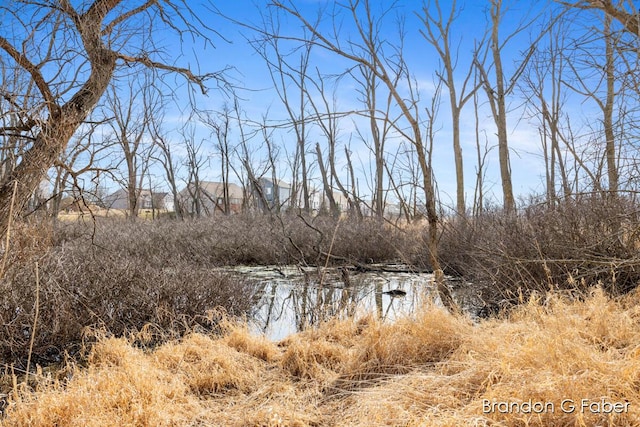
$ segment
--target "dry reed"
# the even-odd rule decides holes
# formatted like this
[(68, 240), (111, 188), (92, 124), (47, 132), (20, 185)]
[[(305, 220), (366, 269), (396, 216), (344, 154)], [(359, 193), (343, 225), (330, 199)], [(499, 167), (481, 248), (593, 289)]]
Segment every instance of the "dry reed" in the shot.
[[(245, 324), (225, 323), (221, 335), (193, 334), (145, 352), (124, 339), (101, 338), (93, 349), (86, 368), (73, 367), (67, 380), (57, 380), (40, 373), (40, 380), (33, 390), (20, 389), (11, 396), (1, 426), (210, 425), (249, 426), (367, 426), (375, 425), (440, 426), (475, 425), (510, 426), (632, 426), (640, 424), (640, 293), (632, 293), (614, 300), (598, 289), (580, 301), (557, 295), (532, 300), (505, 318), (473, 323), (464, 317), (454, 316), (437, 307), (427, 306), (417, 315), (389, 324), (370, 316), (348, 320), (335, 320), (275, 344), (250, 334)], [(595, 404), (604, 401), (627, 406), (618, 413), (596, 413), (597, 406), (581, 408), (582, 399)], [(542, 413), (526, 410), (529, 401), (546, 405)], [(501, 402), (511, 405), (511, 411), (501, 411)], [(570, 412), (570, 401), (577, 407)]]

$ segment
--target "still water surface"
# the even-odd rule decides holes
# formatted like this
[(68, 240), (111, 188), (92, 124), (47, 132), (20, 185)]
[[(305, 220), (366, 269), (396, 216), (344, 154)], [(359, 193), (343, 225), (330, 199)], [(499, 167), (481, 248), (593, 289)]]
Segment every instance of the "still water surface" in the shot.
[[(391, 321), (400, 316), (409, 315), (430, 299), (439, 300), (432, 283), (434, 276), (430, 273), (411, 273), (405, 265), (372, 266), (371, 267), (395, 271), (376, 271), (358, 272), (352, 269), (333, 268), (319, 269), (307, 267), (303, 269), (296, 266), (243, 266), (225, 269), (257, 284), (256, 303), (254, 307), (252, 324), (255, 331), (263, 333), (272, 340), (278, 340), (334, 317), (341, 318), (368, 313), (374, 313), (381, 318)], [(391, 291), (401, 295), (394, 296), (387, 293)]]

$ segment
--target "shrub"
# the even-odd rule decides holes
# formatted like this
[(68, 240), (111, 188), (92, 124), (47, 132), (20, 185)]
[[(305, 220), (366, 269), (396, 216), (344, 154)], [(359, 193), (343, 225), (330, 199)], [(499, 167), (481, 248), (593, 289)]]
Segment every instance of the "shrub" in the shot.
[[(217, 322), (206, 316), (208, 311), (220, 308), (232, 315), (245, 316), (253, 306), (255, 287), (216, 267), (244, 264), (285, 264), (296, 263), (317, 265), (379, 262), (411, 259), (419, 250), (419, 238), (376, 221), (335, 220), (327, 217), (305, 218), (297, 216), (270, 217), (263, 215), (239, 215), (188, 221), (159, 220), (134, 222), (112, 218), (97, 218), (96, 222), (59, 223), (54, 227), (19, 227), (16, 231), (6, 273), (0, 284), (0, 324), (5, 325), (0, 344), (0, 356), (3, 360), (24, 362), (27, 358), (35, 313), (36, 284), (39, 292), (39, 312), (33, 351), (35, 363), (48, 363), (60, 360), (66, 352), (74, 354), (81, 348), (85, 327), (97, 328), (117, 337), (152, 324), (156, 335), (150, 343), (162, 342), (166, 337), (180, 336), (193, 328), (214, 328)], [(35, 262), (40, 280), (36, 281)]]
[[(151, 342), (178, 335), (197, 327), (212, 329), (217, 322), (208, 315), (209, 310), (221, 309), (232, 315), (245, 315), (252, 306), (254, 288), (251, 284), (212, 268), (196, 257), (181, 256), (165, 246), (143, 226), (130, 225), (131, 233), (126, 233), (127, 226), (111, 227), (99, 223), (92, 241), (88, 236), (79, 234), (72, 238), (76, 230), (64, 237), (58, 236), (56, 244), (37, 256), (11, 264), (0, 284), (0, 324), (4, 325), (0, 348), (1, 360), (24, 362), (28, 354), (35, 312), (36, 286), (39, 292), (38, 315), (32, 360), (39, 363), (50, 363), (60, 360), (65, 353), (75, 354), (80, 348), (87, 327), (97, 328), (118, 336), (141, 329), (148, 324), (154, 325), (158, 334)], [(35, 280), (37, 261), (39, 281)]]
[(501, 304), (509, 306), (527, 298), (532, 291), (546, 292), (551, 289), (580, 290), (599, 284), (611, 294), (624, 293), (634, 288), (640, 279), (640, 259), (637, 254), (638, 240), (637, 231), (640, 227), (637, 206), (628, 199), (601, 195), (586, 195), (562, 202), (552, 207), (542, 203), (531, 203), (517, 213), (509, 214), (496, 210), (484, 213), (478, 217), (469, 219), (457, 218), (446, 224), (440, 244), (440, 254), (446, 273), (464, 277), (482, 287), (483, 299), (490, 305)]

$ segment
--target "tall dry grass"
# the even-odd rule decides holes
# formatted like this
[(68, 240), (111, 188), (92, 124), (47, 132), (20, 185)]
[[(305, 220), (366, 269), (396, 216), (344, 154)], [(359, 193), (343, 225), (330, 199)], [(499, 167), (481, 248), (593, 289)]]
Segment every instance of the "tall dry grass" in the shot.
[[(225, 323), (221, 335), (192, 334), (149, 351), (134, 347), (124, 338), (102, 338), (93, 349), (87, 367), (70, 367), (65, 380), (42, 374), (33, 389), (19, 388), (11, 392), (1, 426), (209, 425), (214, 426), (483, 426), (638, 426), (640, 421), (640, 296), (635, 292), (614, 300), (599, 289), (578, 301), (557, 294), (531, 300), (505, 318), (474, 323), (429, 305), (415, 315), (390, 324), (369, 316), (348, 320), (335, 320), (275, 344), (249, 333), (245, 324)], [(554, 406), (555, 410), (538, 414), (485, 412), (482, 402), (524, 402), (530, 400)], [(605, 414), (579, 410), (580, 400), (628, 402), (628, 411), (617, 414)], [(579, 405), (575, 412), (561, 411), (561, 401), (571, 399)]]

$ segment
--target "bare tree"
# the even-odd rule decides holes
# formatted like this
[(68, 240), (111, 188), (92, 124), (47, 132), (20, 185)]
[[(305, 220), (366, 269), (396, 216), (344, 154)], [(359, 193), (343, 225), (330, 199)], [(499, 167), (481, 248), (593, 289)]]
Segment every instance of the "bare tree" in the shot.
[(310, 79), (313, 87), (316, 89), (315, 95), (306, 90), (307, 95), (314, 114), (314, 121), (320, 128), (327, 142), (328, 150), (328, 154), (327, 159), (329, 167), (329, 176), (326, 177), (319, 144), (316, 144), (316, 151), (323, 178), (324, 185), (330, 205), (330, 211), (333, 216), (339, 216), (340, 212), (333, 193), (334, 184), (347, 202), (351, 199), (349, 192), (343, 184), (337, 171), (336, 162), (336, 147), (339, 134), (339, 118), (346, 115), (338, 111), (337, 102), (337, 86), (333, 86), (330, 97), (327, 93), (328, 89), (326, 88), (325, 83), (330, 78), (321, 75), (320, 71), (316, 68), (316, 74), (314, 79)]
[(220, 158), (220, 174), (222, 185), (222, 206), (219, 206), (218, 195), (215, 195), (215, 200), (211, 200), (216, 207), (216, 210), (220, 209), (225, 215), (231, 214), (231, 207), (229, 189), (231, 166), (231, 156), (233, 149), (230, 143), (230, 128), (232, 119), (231, 114), (231, 108), (225, 103), (220, 110), (216, 112), (212, 111), (198, 111), (197, 115), (202, 123), (210, 129), (212, 138), (215, 142), (214, 144), (215, 150)]
[(481, 72), (482, 82), (487, 95), (493, 116), (497, 127), (498, 147), (501, 181), (503, 193), (503, 204), (505, 210), (512, 211), (516, 208), (512, 185), (510, 156), (508, 143), (507, 124), (506, 95), (512, 90), (514, 81), (506, 85), (502, 62), (502, 44), (499, 37), (499, 28), (503, 13), (502, 0), (491, 0), (490, 15), (491, 23), (490, 50), (492, 55), (495, 78), (496, 83), (492, 84), (483, 61), (476, 60), (476, 64)]
[[(273, 143), (272, 138), (273, 129), (267, 126), (266, 121), (266, 117), (263, 117), (263, 123), (261, 127), (262, 138), (266, 146), (267, 150), (268, 169), (270, 170), (271, 174), (271, 200), (268, 200), (270, 206), (269, 210), (279, 215), (283, 202), (289, 202), (286, 200), (282, 200), (280, 192), (280, 182), (278, 178), (278, 169), (277, 165), (279, 153), (279, 148)], [(261, 185), (260, 191), (264, 190)]]
[(568, 22), (561, 20), (551, 26), (547, 38), (540, 42), (527, 68), (523, 74), (521, 82), (522, 92), (525, 96), (530, 117), (534, 122), (538, 123), (545, 166), (545, 180), (547, 201), (551, 207), (557, 202), (557, 195), (556, 186), (558, 180), (564, 197), (570, 197), (572, 189), (569, 179), (563, 145), (567, 143), (563, 121), (569, 119), (565, 106), (567, 96), (566, 91), (566, 83), (567, 57), (565, 53), (568, 48), (566, 35)]
[[(229, 164), (229, 167), (234, 173), (236, 179), (241, 185), (243, 194), (242, 201), (242, 207), (243, 213), (248, 207), (250, 186), (248, 174), (244, 172), (245, 168), (244, 160), (248, 158), (248, 151), (246, 145), (246, 137), (244, 127), (244, 120), (242, 117), (242, 111), (237, 96), (234, 100), (233, 107), (230, 112), (233, 114), (233, 118), (236, 123), (239, 135), (238, 140), (234, 146), (231, 155), (234, 159), (239, 160), (239, 167), (231, 160)], [(244, 155), (245, 151), (247, 153), (246, 158)]]
[(95, 176), (99, 174), (110, 175), (112, 171), (104, 166), (105, 161), (108, 156), (109, 145), (96, 141), (95, 133), (102, 123), (93, 122), (83, 125), (75, 135), (65, 151), (55, 163), (52, 173), (52, 182), (53, 186), (50, 210), (51, 217), (56, 219), (62, 206), (62, 201), (65, 195), (72, 195), (75, 203), (79, 202), (78, 206), (85, 205), (83, 191), (87, 190), (80, 183), (80, 178)]
[(157, 150), (154, 150), (155, 154), (152, 155), (154, 160), (162, 165), (168, 185), (172, 195), (174, 210), (177, 219), (184, 220), (184, 215), (181, 197), (178, 189), (177, 180), (179, 166), (179, 162), (175, 159), (173, 149), (170, 141), (163, 131), (161, 124), (163, 120), (162, 110), (159, 109), (153, 112), (149, 126), (150, 135)]
[(195, 133), (195, 129), (193, 125), (187, 125), (180, 130), (186, 152), (185, 164), (187, 168), (188, 177), (186, 188), (189, 198), (187, 202), (187, 211), (194, 217), (199, 218), (207, 213), (203, 198), (203, 193), (201, 183), (201, 171), (206, 162), (203, 153), (204, 140), (197, 141)]
[(329, 212), (332, 217), (337, 218), (340, 214), (333, 192), (331, 185), (329, 181), (329, 175), (326, 169), (324, 160), (323, 159), (322, 151), (319, 143), (316, 143), (316, 152), (318, 165), (323, 185), (323, 190), (324, 196), (322, 199), (322, 205), (325, 199), (329, 202)]
[[(604, 134), (606, 162), (609, 192), (614, 193), (618, 192), (618, 170), (616, 150), (616, 137), (614, 129), (614, 118), (615, 102), (618, 91), (616, 83), (616, 76), (614, 48), (616, 41), (611, 28), (612, 20), (611, 15), (605, 14), (602, 32), (603, 41), (605, 46), (604, 65), (600, 61), (597, 54), (593, 54), (593, 45), (589, 43), (589, 53), (585, 55), (580, 55), (581, 60), (575, 60), (571, 63), (571, 67), (574, 72), (575, 84), (567, 84), (571, 89), (589, 99), (593, 100), (602, 112), (602, 130)], [(588, 77), (594, 73), (583, 74), (578, 67), (580, 62), (591, 68), (604, 71), (595, 81)], [(601, 92), (604, 85), (604, 93)]]
[[(118, 0), (94, 0), (75, 7), (69, 0), (44, 0), (36, 3), (13, 0), (0, 5), (0, 19), (3, 23), (0, 32), (0, 60), (11, 74), (19, 75), (20, 84), (2, 88), (4, 97), (11, 100), (18, 123), (0, 126), (0, 136), (7, 138), (16, 137), (30, 142), (16, 165), (0, 184), (0, 233), (4, 233), (8, 224), (11, 201), (13, 197), (18, 206), (23, 206), (42, 178), (64, 151), (69, 141), (103, 95), (118, 70), (135, 66), (179, 74), (205, 91), (205, 82), (208, 77), (219, 77), (219, 75), (198, 76), (189, 69), (172, 65), (162, 60), (160, 46), (155, 45), (154, 34), (166, 39), (166, 33), (160, 29), (194, 37), (206, 37), (205, 33), (208, 29), (184, 1), (151, 1), (131, 3)], [(45, 74), (45, 70), (56, 70), (57, 73)], [(18, 185), (14, 194), (14, 181)]]
[(224, 212), (226, 216), (231, 213), (229, 188), (230, 170), (231, 159), (230, 152), (231, 150), (229, 138), (231, 117), (229, 108), (225, 105), (221, 114), (220, 124), (216, 127), (216, 138), (218, 142), (218, 149), (221, 159), (221, 176), (223, 187), (223, 196)]
[(302, 49), (295, 49), (290, 52), (283, 51), (279, 38), (280, 26), (277, 16), (271, 13), (263, 15), (263, 27), (259, 32), (262, 36), (253, 40), (252, 45), (256, 51), (264, 60), (268, 68), (270, 77), (278, 96), (288, 115), (296, 140), (296, 148), (292, 170), (292, 188), (291, 201), (294, 208), (298, 202), (298, 194), (301, 186), (302, 211), (306, 213), (310, 212), (309, 168), (307, 158), (307, 100), (306, 91), (309, 63), (313, 43), (305, 43)]
[[(459, 95), (457, 91), (457, 79), (455, 73), (460, 55), (458, 51), (452, 52), (451, 27), (457, 17), (458, 9), (456, 1), (452, 1), (449, 13), (445, 19), (439, 0), (434, 0), (433, 5), (429, 3), (423, 6), (423, 15), (422, 20), (425, 30), (421, 30), (422, 35), (436, 50), (444, 68), (444, 73), (439, 72), (438, 77), (446, 86), (448, 90), (452, 122), (452, 138), (454, 155), (456, 179), (456, 210), (459, 215), (464, 215), (466, 210), (464, 188), (464, 173), (462, 149), (460, 139), (460, 119), (462, 108), (472, 97), (480, 86), (476, 84), (467, 90), (473, 71), (473, 62), (470, 63), (461, 85)], [(435, 8), (435, 12), (431, 9)]]
[(397, 182), (392, 172), (400, 169), (396, 165), (400, 157), (399, 149), (389, 162), (385, 161), (384, 164), (385, 171), (390, 181), (392, 190), (394, 191), (399, 202), (400, 208), (407, 222), (410, 223), (415, 216), (415, 208), (412, 214), (411, 200), (412, 200), (411, 194), (415, 191), (415, 186), (412, 186), (408, 196), (404, 194), (402, 182)]
[[(375, 166), (374, 173), (373, 212), (380, 221), (384, 218), (385, 199), (385, 172), (387, 168), (385, 161), (385, 145), (390, 132), (393, 128), (394, 118), (391, 117), (391, 109), (393, 102), (393, 95), (387, 90), (383, 110), (379, 110), (378, 96), (385, 94), (380, 87), (379, 79), (373, 71), (360, 64), (351, 74), (359, 85), (358, 91), (362, 99), (368, 119), (370, 143), (368, 141), (367, 134), (356, 125), (357, 132), (360, 138), (369, 148), (373, 153)], [(391, 79), (396, 85), (402, 76), (402, 72), (397, 72)]]
[[(497, 130), (498, 151), (503, 198), (503, 206), (506, 211), (514, 211), (515, 205), (511, 173), (510, 151), (508, 138), (507, 115), (507, 97), (511, 95), (517, 83), (534, 52), (539, 41), (547, 32), (548, 28), (540, 32), (524, 53), (519, 63), (511, 75), (507, 76), (504, 71), (502, 61), (502, 55), (506, 45), (516, 36), (530, 26), (536, 19), (529, 19), (526, 15), (513, 31), (504, 38), (500, 36), (499, 28), (504, 19), (507, 9), (502, 0), (491, 0), (490, 13), (490, 33), (488, 47), (481, 56), (476, 48), (475, 64), (479, 71), (482, 85), (486, 93)], [(486, 57), (490, 51), (492, 60), (490, 65), (487, 64)], [(493, 67), (493, 82), (490, 76), (490, 67)], [(560, 19), (560, 15), (555, 18)]]
[(346, 144), (344, 147), (345, 155), (345, 159), (347, 163), (347, 167), (349, 175), (351, 182), (351, 203), (350, 205), (352, 210), (355, 214), (358, 219), (362, 219), (363, 217), (360, 197), (358, 191), (358, 187), (352, 162), (351, 157), (351, 152), (348, 146)]
[[(262, 207), (266, 211), (271, 212), (271, 206), (268, 201), (262, 186), (259, 181), (260, 173), (257, 173), (252, 163), (251, 152), (249, 148), (250, 136), (245, 129), (246, 121), (243, 117), (237, 97), (234, 101), (234, 111), (239, 133), (238, 156), (242, 165), (244, 170), (244, 174), (236, 172), (238, 176), (246, 175), (246, 183), (243, 187), (244, 194), (243, 201), (243, 210), (247, 210), (256, 204)], [(257, 197), (257, 203), (251, 203), (256, 201)]]
[[(597, 32), (603, 36), (605, 46), (604, 61), (600, 58), (594, 70), (602, 72), (599, 82), (592, 83), (589, 88), (591, 92), (595, 85), (607, 88), (595, 97), (591, 97), (602, 110), (602, 129), (597, 130), (603, 134), (605, 142), (604, 152), (610, 191), (620, 190), (622, 186), (635, 181), (634, 162), (632, 158), (632, 169), (627, 172), (626, 181), (620, 181), (621, 166), (620, 161), (626, 148), (622, 143), (637, 140), (637, 134), (632, 134), (632, 130), (638, 128), (636, 123), (638, 84), (637, 74), (638, 62), (638, 48), (640, 41), (640, 19), (636, 2), (629, 0), (581, 0), (572, 2), (557, 1), (569, 8), (604, 12), (606, 18), (602, 22), (601, 30)], [(588, 51), (586, 55), (592, 55), (593, 51)], [(613, 131), (617, 126), (618, 132)], [(619, 27), (623, 31), (616, 31)], [(581, 93), (583, 88), (580, 84)]]
[[(564, 84), (586, 99), (593, 101), (601, 113), (601, 129), (593, 129), (594, 141), (600, 139), (600, 135), (604, 137), (604, 152), (602, 166), (606, 167), (606, 173), (608, 180), (608, 190), (611, 194), (615, 194), (619, 188), (618, 155), (616, 146), (620, 138), (615, 131), (615, 117), (619, 107), (617, 103), (622, 86), (618, 79), (616, 67), (616, 47), (619, 42), (620, 33), (616, 34), (612, 28), (612, 16), (604, 14), (601, 38), (597, 35), (597, 39), (582, 40), (576, 49), (575, 54), (569, 64), (573, 74), (573, 80), (565, 79)], [(601, 190), (606, 187), (599, 180), (593, 183), (597, 190)], [(600, 179), (600, 160), (596, 159), (596, 176)], [(600, 48), (604, 43), (604, 52)], [(587, 160), (583, 158), (581, 162)]]
[(614, 46), (615, 42), (611, 27), (612, 21), (611, 15), (607, 14), (604, 23), (603, 33), (605, 41), (605, 67), (606, 95), (604, 104), (601, 107), (603, 111), (603, 128), (604, 126), (608, 180), (608, 188), (611, 193), (617, 193), (619, 185), (619, 179), (616, 151), (616, 139), (614, 129), (614, 109), (616, 90), (615, 85), (616, 81), (615, 72)]
[[(486, 157), (488, 152), (487, 141), (485, 144), (484, 155), (481, 147), (480, 136), (481, 135), (479, 113), (479, 101), (478, 92), (476, 91), (473, 96), (474, 126), (476, 153), (476, 175), (474, 191), (474, 198), (472, 211), (474, 217), (479, 216), (484, 210), (484, 192), (485, 166)], [(478, 81), (478, 72), (477, 69), (474, 73), (474, 83)]]
[[(359, 38), (357, 44), (354, 39), (343, 45), (336, 34), (325, 34), (318, 25), (315, 25), (305, 18), (292, 2), (274, 2), (273, 6), (299, 21), (311, 37), (301, 37), (289, 36), (289, 39), (296, 39), (302, 43), (311, 43), (354, 63), (361, 65), (371, 70), (389, 90), (397, 107), (401, 112), (408, 129), (396, 125), (396, 130), (411, 142), (420, 167), (422, 188), (423, 189), (429, 227), (428, 249), (430, 261), (436, 275), (439, 293), (443, 304), (451, 310), (455, 310), (455, 304), (448, 289), (444, 283), (437, 250), (439, 221), (432, 168), (427, 156), (427, 147), (425, 147), (415, 85), (408, 71), (402, 49), (403, 36), (401, 32), (399, 44), (392, 47), (394, 54), (384, 54), (389, 44), (388, 40), (383, 41), (380, 33), (382, 18), (375, 17), (369, 1), (358, 1), (350, 0), (344, 5), (337, 5), (351, 18)], [(409, 94), (403, 93), (393, 81), (394, 70), (403, 69), (402, 74), (409, 89)], [(381, 17), (386, 15), (387, 10), (380, 13)], [(333, 19), (340, 19), (335, 14)]]
[(148, 143), (148, 129), (152, 120), (151, 114), (157, 110), (158, 98), (154, 94), (149, 83), (142, 81), (139, 86), (134, 80), (128, 80), (127, 85), (127, 90), (119, 89), (113, 86), (108, 90), (105, 105), (105, 116), (113, 114), (112, 119), (108, 121), (115, 144), (121, 152), (121, 156), (115, 156), (124, 162), (124, 177), (118, 181), (127, 194), (128, 214), (129, 218), (133, 220), (138, 217), (140, 197), (143, 187), (143, 181), (151, 162), (154, 145)]

